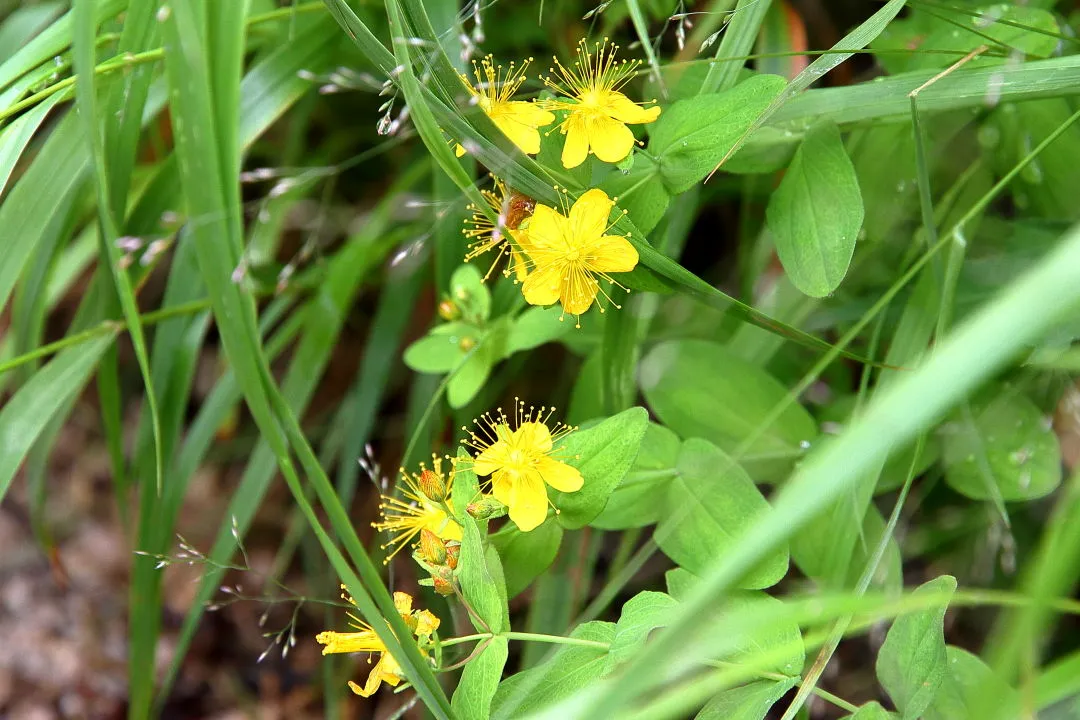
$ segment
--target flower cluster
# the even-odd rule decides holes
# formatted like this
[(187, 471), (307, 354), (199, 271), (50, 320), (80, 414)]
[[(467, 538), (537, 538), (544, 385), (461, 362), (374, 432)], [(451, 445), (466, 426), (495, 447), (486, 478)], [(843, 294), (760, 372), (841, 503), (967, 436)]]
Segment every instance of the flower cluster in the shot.
[[(555, 408), (534, 409), (515, 399), (515, 410), (511, 418), (501, 408), (474, 421), (476, 429), (460, 442), (478, 453), (465, 465), (479, 476), (490, 476), (490, 494), (479, 493), (468, 505), (468, 514), (485, 519), (507, 514), (522, 532), (529, 532), (545, 522), (550, 504), (545, 486), (572, 493), (583, 487), (583, 477), (578, 469), (562, 461), (571, 458), (561, 455), (556, 443), (576, 429), (550, 420)], [(432, 577), (420, 584), (431, 585), (441, 596), (459, 593), (456, 576), (459, 568), (462, 526), (447, 503), (459, 466), (444, 474), (442, 459), (433, 455), (431, 467), (421, 464), (419, 474), (400, 469), (402, 498), (383, 495), (380, 507), (382, 519), (373, 526), (392, 535), (383, 548), (390, 550), (387, 562), (405, 546), (415, 546), (414, 558)], [(349, 613), (354, 632), (325, 631), (316, 636), (316, 641), (325, 646), (322, 653), (362, 653), (379, 655), (363, 686), (350, 681), (351, 691), (366, 698), (372, 695), (383, 682), (396, 687), (404, 678), (401, 668), (371, 626)], [(413, 598), (405, 592), (394, 592), (394, 607), (414, 636), (421, 654), (430, 661), (430, 651), (438, 648), (439, 619), (427, 610), (413, 610)], [(355, 607), (355, 599), (344, 593), (342, 597)]]
[[(496, 252), (488, 276), (504, 256), (509, 260), (503, 275), (516, 277), (529, 304), (543, 306), (559, 303), (564, 313), (579, 317), (588, 310), (600, 293), (611, 306), (619, 307), (600, 286), (601, 280), (618, 285), (611, 273), (631, 272), (638, 263), (638, 253), (625, 235), (609, 234), (614, 200), (597, 187), (586, 191), (571, 206), (563, 189), (561, 208), (549, 207), (509, 188), (496, 178), (494, 191), (482, 191), (487, 207), (469, 206), (472, 213), (463, 232), (469, 240), (466, 262), (490, 251)], [(630, 154), (636, 141), (628, 125), (652, 123), (662, 110), (653, 104), (632, 102), (621, 90), (636, 71), (639, 61), (616, 61), (617, 45), (609, 45), (606, 39), (591, 47), (583, 40), (578, 44), (576, 61), (569, 67), (556, 59), (544, 84), (558, 95), (553, 99), (524, 102), (511, 99), (524, 81), (529, 59), (519, 68), (512, 64), (505, 76), (489, 55), (473, 68), (477, 84), (468, 88), (482, 110), (524, 153), (535, 154), (540, 148), (539, 128), (556, 122), (556, 112), (563, 115), (557, 127), (565, 137), (561, 160), (567, 169), (579, 166), (591, 153), (604, 162), (619, 163)]]
[[(609, 45), (606, 38), (590, 47), (584, 39), (578, 43), (576, 60), (569, 67), (556, 58), (543, 83), (558, 96), (552, 100), (516, 101), (512, 99), (525, 80), (531, 57), (518, 66), (511, 62), (505, 74), (490, 54), (473, 66), (475, 84), (466, 76), (461, 76), (473, 100), (501, 131), (525, 154), (537, 154), (541, 148), (539, 129), (557, 121), (554, 112), (566, 112), (558, 127), (565, 139), (561, 160), (565, 168), (577, 168), (591, 153), (604, 162), (618, 163), (629, 155), (635, 143), (634, 135), (627, 125), (652, 123), (662, 112), (653, 102), (639, 103), (630, 100), (621, 90), (635, 74), (640, 61), (616, 60), (618, 45)], [(457, 145), (458, 157), (466, 153), (462, 145)]]
[[(322, 654), (367, 652), (369, 664), (371, 654), (378, 654), (379, 658), (369, 674), (363, 687), (352, 681), (348, 683), (353, 692), (363, 697), (370, 697), (384, 681), (391, 686), (397, 686), (404, 677), (400, 666), (387, 649), (372, 627), (350, 614), (352, 625), (356, 628), (356, 632), (325, 631), (316, 636), (316, 641), (324, 646)], [(441, 621), (428, 610), (413, 611), (412, 607), (413, 599), (408, 593), (394, 592), (394, 607), (416, 639), (423, 655), (428, 658), (427, 648)], [(343, 598), (355, 607), (355, 602), (351, 596), (343, 594)]]

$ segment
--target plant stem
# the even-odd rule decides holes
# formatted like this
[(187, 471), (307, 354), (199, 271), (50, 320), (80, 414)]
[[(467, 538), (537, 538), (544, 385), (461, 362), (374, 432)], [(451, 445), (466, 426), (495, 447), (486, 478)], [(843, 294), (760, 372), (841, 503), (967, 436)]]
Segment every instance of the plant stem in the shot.
[(515, 640), (590, 647), (606, 650), (610, 649), (610, 644), (596, 641), (567, 637), (535, 633), (519, 632), (506, 632), (502, 633), (480, 633), (452, 638), (440, 641), (440, 645), (444, 647), (479, 640), (488, 640), (498, 637), (504, 637), (510, 640)]

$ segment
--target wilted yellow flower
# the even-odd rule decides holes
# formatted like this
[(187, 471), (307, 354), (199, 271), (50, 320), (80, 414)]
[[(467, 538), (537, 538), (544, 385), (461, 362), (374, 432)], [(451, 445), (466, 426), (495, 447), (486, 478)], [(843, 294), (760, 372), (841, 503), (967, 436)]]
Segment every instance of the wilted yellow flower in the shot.
[[(353, 692), (363, 697), (371, 697), (383, 681), (392, 686), (397, 686), (404, 677), (400, 667), (371, 627), (350, 613), (351, 624), (357, 628), (356, 632), (341, 633), (334, 631), (325, 631), (316, 636), (316, 642), (325, 645), (322, 654), (369, 652), (368, 663), (371, 653), (379, 653), (379, 659), (371, 670), (363, 687), (350, 680), (348, 684)], [(394, 592), (394, 604), (402, 619), (420, 643), (429, 643), (432, 635), (439, 626), (440, 620), (427, 610), (412, 611), (412, 596), (402, 592)], [(344, 599), (355, 605), (353, 598), (343, 594)], [(427, 658), (427, 650), (421, 646), (421, 652)]]
[(588, 310), (598, 293), (602, 293), (597, 277), (615, 283), (608, 273), (632, 271), (638, 261), (638, 252), (625, 237), (606, 234), (611, 227), (607, 221), (614, 203), (601, 189), (591, 189), (580, 196), (566, 215), (546, 205), (537, 205), (528, 227), (530, 271), (522, 287), (526, 301), (534, 305), (549, 305), (559, 301), (565, 313), (579, 316)]
[[(390, 553), (384, 562), (388, 563), (402, 548), (410, 544), (424, 528), (445, 540), (461, 540), (461, 527), (447, 512), (443, 504), (439, 502), (449, 493), (453, 482), (453, 472), (444, 475), (442, 468), (442, 459), (433, 454), (431, 470), (425, 467), (424, 463), (420, 463), (420, 473), (407, 473), (403, 467), (399, 469), (401, 480), (401, 493), (404, 499), (383, 495), (380, 507), (381, 522), (371, 523), (376, 530), (390, 532), (392, 537), (381, 549), (390, 549)], [(441, 484), (442, 498), (431, 498), (424, 492), (423, 487), (436, 487)], [(429, 482), (425, 477), (425, 473), (433, 473), (437, 482)]]
[(494, 249), (498, 253), (484, 278), (486, 279), (504, 256), (509, 256), (509, 269), (503, 273), (509, 275), (511, 269), (519, 281), (525, 280), (527, 273), (524, 250), (527, 245), (527, 233), (520, 225), (530, 217), (536, 205), (532, 198), (508, 189), (502, 181), (495, 178), (495, 191), (480, 190), (488, 206), (497, 219), (494, 223), (485, 212), (473, 205), (467, 207), (473, 212), (467, 220), (463, 233), (470, 241), (465, 259), (465, 263)]
[(495, 415), (485, 414), (474, 422), (479, 432), (472, 431), (462, 443), (478, 452), (471, 465), (478, 476), (491, 476), (492, 491), (496, 499), (507, 506), (510, 519), (525, 533), (544, 523), (549, 505), (546, 484), (562, 492), (574, 492), (582, 488), (583, 478), (578, 470), (553, 456), (554, 443), (575, 429), (557, 422), (549, 429), (548, 424), (554, 409), (541, 408), (536, 414), (531, 406), (526, 410), (523, 402), (517, 401), (513, 418), (509, 418), (500, 408)]
[[(525, 72), (532, 58), (524, 61), (519, 68), (512, 61), (504, 78), (502, 65), (494, 66), (492, 55), (482, 58), (479, 66), (473, 61), (473, 72), (476, 82), (475, 88), (466, 75), (461, 76), (470, 93), (482, 110), (507, 137), (524, 153), (535, 154), (540, 151), (540, 135), (537, 128), (550, 124), (556, 118), (551, 112), (536, 103), (510, 100), (526, 79)], [(457, 157), (464, 155), (465, 149), (459, 144), (456, 148)]]
[(626, 158), (633, 148), (636, 139), (626, 124), (642, 124), (654, 122), (662, 112), (659, 107), (633, 102), (620, 90), (633, 75), (641, 61), (615, 61), (618, 45), (608, 46), (606, 40), (596, 43), (591, 53), (584, 39), (579, 41), (576, 60), (570, 69), (555, 58), (555, 66), (549, 70), (559, 75), (558, 79), (546, 78), (544, 83), (567, 98), (543, 102), (543, 107), (554, 110), (567, 110), (569, 114), (559, 127), (566, 137), (561, 159), (565, 168), (573, 168), (585, 161), (590, 151), (602, 161), (616, 163)]

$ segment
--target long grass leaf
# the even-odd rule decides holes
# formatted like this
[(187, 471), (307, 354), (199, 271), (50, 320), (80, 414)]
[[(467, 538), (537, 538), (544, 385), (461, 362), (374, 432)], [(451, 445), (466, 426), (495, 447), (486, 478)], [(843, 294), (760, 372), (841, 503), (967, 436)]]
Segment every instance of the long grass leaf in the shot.
[(56, 412), (74, 395), (80, 392), (101, 355), (113, 343), (113, 337), (109, 335), (66, 350), (55, 357), (32, 377), (0, 410), (0, 434), (3, 440), (0, 444), (0, 500), (4, 497), (17, 470), (36, 439)]

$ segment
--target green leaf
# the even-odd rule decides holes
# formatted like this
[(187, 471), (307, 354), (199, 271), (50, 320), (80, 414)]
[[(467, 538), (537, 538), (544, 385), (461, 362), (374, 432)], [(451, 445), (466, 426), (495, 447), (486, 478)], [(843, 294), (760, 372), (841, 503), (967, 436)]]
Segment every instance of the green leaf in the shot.
[(958, 647), (946, 646), (947, 668), (944, 680), (930, 707), (923, 714), (924, 720), (967, 720), (977, 716), (981, 705), (985, 707), (985, 694), (988, 688), (993, 688), (998, 692), (1005, 691), (1002, 705), (1013, 710), (998, 716), (1003, 717), (1021, 717), (1019, 710), (1019, 696), (1015, 689), (1010, 687), (984, 662), (977, 656)]
[(758, 365), (739, 358), (724, 346), (704, 340), (679, 340), (660, 343), (640, 362), (639, 383), (649, 406), (662, 422), (683, 438), (703, 437), (729, 452), (736, 450), (752, 433), (762, 432), (740, 458), (740, 463), (757, 482), (775, 481), (785, 476), (803, 452), (802, 445), (817, 436), (816, 424), (804, 408), (796, 403), (789, 405), (771, 425), (763, 427), (775, 406), (787, 397), (788, 390)]
[[(462, 528), (462, 541), (458, 565), (456, 572), (465, 600), (487, 627), (478, 622), (470, 613), (470, 618), (478, 631), (499, 633), (510, 629), (505, 585), (498, 554), (485, 552), (482, 527), (486, 533), (486, 521), (479, 522), (465, 511), (466, 506), (475, 498), (479, 491), (476, 476), (468, 464), (456, 468), (452, 497), (457, 519)], [(458, 455), (459, 459), (468, 456), (461, 448)]]
[(1061, 452), (1058, 439), (1041, 410), (1015, 387), (994, 385), (969, 404), (970, 414), (961, 409), (940, 429), (944, 436), (944, 462), (946, 470), (946, 481), (953, 489), (969, 498), (983, 500), (998, 497), (1006, 501), (1028, 500), (1045, 496), (1057, 488), (1061, 480)]
[(864, 216), (863, 202), (854, 168), (847, 154), (838, 129), (832, 121), (822, 120), (809, 130), (776, 191), (772, 194), (766, 213), (768, 227), (775, 241), (777, 253), (792, 283), (802, 292), (813, 297), (823, 297), (833, 292), (840, 284), (848, 269)]
[(424, 337), (411, 344), (405, 351), (403, 359), (408, 367), (418, 372), (443, 374), (452, 371), (467, 354), (467, 348), (477, 343), (482, 334), (481, 329), (466, 322), (450, 322), (435, 327)]
[(945, 574), (922, 585), (913, 592), (912, 597), (923, 595), (936, 595), (941, 597), (941, 602), (927, 609), (915, 611), (899, 616), (893, 623), (878, 654), (876, 669), (878, 679), (900, 711), (904, 720), (919, 718), (932, 703), (945, 678), (947, 670), (947, 658), (943, 632), (943, 622), (949, 599), (956, 588), (956, 579)]
[(468, 505), (478, 499), (481, 493), (478, 479), (472, 468), (472, 458), (464, 448), (458, 448), (457, 459), (460, 465), (455, 466), (454, 480), (451, 491), (451, 501), (455, 516), (463, 522), (464, 517), (468, 516), (467, 509)]
[(502, 353), (501, 349), (505, 342), (506, 323), (500, 323), (500, 325), (488, 331), (478, 345), (472, 349), (462, 364), (454, 370), (447, 387), (447, 401), (451, 407), (457, 409), (463, 407), (476, 396), (483, 386)]
[(508, 523), (497, 532), (490, 536), (491, 543), (496, 548), (504, 566), (507, 593), (510, 598), (514, 597), (527, 588), (534, 579), (550, 567), (556, 556), (562, 540), (563, 532), (562, 527), (550, 517), (544, 523), (528, 532), (521, 532), (514, 523)]
[(681, 600), (686, 597), (695, 585), (700, 582), (700, 578), (684, 568), (676, 567), (665, 572), (665, 583), (669, 594), (677, 600)]
[[(853, 587), (858, 581), (885, 529), (885, 522), (880, 513), (870, 502), (869, 493), (874, 489), (865, 483), (857, 489), (858, 496), (852, 494), (839, 499), (826, 511), (818, 515), (794, 536), (791, 546), (792, 558), (801, 571), (823, 588), (840, 589)], [(876, 587), (898, 591), (903, 587), (902, 567), (900, 550), (895, 538), (890, 538), (872, 583)]]
[(723, 691), (715, 697), (695, 716), (695, 720), (764, 720), (772, 706), (785, 694), (795, 686), (797, 678), (789, 678), (782, 681), (766, 680), (758, 680), (742, 686)]
[[(787, 611), (783, 602), (761, 591), (741, 591), (733, 593), (709, 611), (716, 618), (707, 618), (702, 627), (715, 623), (718, 629), (710, 629), (710, 633), (725, 634), (724, 642), (732, 644), (718, 659), (734, 663), (753, 663), (756, 670), (777, 672), (788, 676), (798, 676), (805, 663), (805, 647), (799, 625), (795, 618), (786, 616)], [(675, 568), (664, 574), (669, 594), (680, 602), (689, 596), (701, 579), (683, 568)], [(763, 664), (760, 658), (767, 652), (771, 658)]]
[(15, 474), (37, 438), (52, 418), (69, 400), (81, 391), (98, 361), (115, 339), (111, 334), (63, 351), (33, 375), (0, 409), (0, 501), (5, 496)]
[(465, 448), (459, 448), (457, 458), (459, 463), (456, 468), (450, 499), (455, 518), (462, 527), (463, 540), (457, 573), (465, 600), (494, 633), (509, 630), (508, 599), (501, 560), (497, 551), (493, 546), (486, 546), (484, 541), (487, 531), (487, 521), (478, 521), (468, 514), (466, 507), (480, 497), (479, 482), (471, 467), (471, 458)]
[[(903, 70), (912, 70), (945, 67), (955, 61), (949, 55), (942, 55), (940, 51), (968, 52), (988, 43), (994, 49), (992, 42), (996, 42), (1006, 49), (1018, 51), (1030, 56), (1045, 58), (1052, 54), (1058, 42), (1059, 27), (1052, 13), (1040, 8), (1004, 3), (966, 9), (960, 11), (945, 7), (932, 24), (932, 30), (911, 39), (915, 40), (904, 49), (918, 48)], [(1004, 58), (983, 56), (972, 60), (973, 65), (1000, 65), (1008, 61)], [(882, 47), (875, 43), (875, 49)]]
[[(536, 667), (514, 675), (501, 683), (492, 704), (492, 719), (524, 717), (546, 706), (557, 702), (592, 684), (602, 676), (606, 665), (607, 647), (594, 647), (574, 645), (561, 645), (548, 661)], [(571, 638), (591, 641), (608, 645), (613, 641), (616, 627), (614, 623), (594, 621), (579, 626), (570, 634)]]
[(611, 530), (641, 527), (656, 523), (660, 517), (669, 484), (676, 474), (676, 466), (681, 443), (675, 433), (663, 426), (651, 422), (647, 425), (637, 457), (630, 470), (614, 489), (603, 511), (590, 523), (594, 527)]
[(552, 501), (559, 510), (558, 521), (564, 527), (572, 529), (580, 528), (592, 521), (603, 509), (614, 488), (626, 474), (636, 458), (648, 421), (648, 415), (644, 408), (634, 406), (590, 428), (573, 432), (560, 443), (556, 452), (568, 464), (579, 469), (584, 481), (582, 488), (572, 494), (551, 490)]
[(497, 689), (508, 655), (508, 639), (504, 637), (495, 637), (485, 641), (486, 645), (480, 654), (468, 662), (463, 670), (451, 700), (451, 707), (457, 717), (463, 720), (486, 720), (489, 716), (492, 699)]
[(14, 120), (0, 131), (0, 195), (2, 195), (18, 160), (27, 146), (35, 135), (51, 110), (60, 99), (59, 95), (54, 95), (48, 99)]
[(474, 265), (464, 264), (455, 270), (451, 278), (450, 286), (451, 298), (461, 311), (466, 320), (476, 323), (481, 323), (489, 317), (491, 306), (491, 295), (483, 280), (483, 275)]
[(644, 646), (650, 632), (656, 628), (664, 627), (678, 601), (665, 593), (649, 591), (644, 591), (634, 596), (623, 605), (607, 657), (605, 674), (613, 671), (619, 664), (632, 657)]
[(848, 716), (848, 720), (890, 720), (899, 716), (894, 713), (887, 711), (877, 702), (870, 702), (860, 707), (857, 712)]
[(510, 328), (505, 352), (506, 356), (525, 350), (529, 350), (562, 337), (573, 325), (565, 321), (561, 309), (556, 307), (545, 308), (539, 307), (530, 307), (520, 314), (513, 322)]
[(76, 113), (70, 112), (59, 121), (25, 172), (11, 188), (0, 205), (0, 244), (4, 254), (0, 269), (0, 309), (4, 308), (17, 279), (37, 246), (48, 246), (56, 235), (62, 232), (66, 215), (90, 168), (90, 154)]
[[(748, 528), (761, 521), (770, 511), (769, 504), (741, 467), (717, 447), (704, 440), (691, 439), (684, 442), (678, 461), (679, 476), (670, 483), (665, 511), (656, 529), (655, 540), (664, 553), (679, 565), (696, 574), (704, 573), (727, 549), (736, 545)], [(788, 564), (788, 549), (784, 546), (763, 559), (738, 585), (744, 588), (764, 588), (775, 584), (786, 575)]]
[(650, 130), (649, 152), (657, 159), (661, 176), (668, 192), (674, 195), (684, 192), (705, 177), (734, 146), (749, 129), (754, 121), (784, 89), (786, 82), (782, 77), (771, 75), (756, 75), (723, 92), (696, 96), (678, 101), (667, 107)]
[(657, 162), (641, 153), (634, 153), (628, 157), (637, 158), (631, 169), (614, 171), (606, 177), (600, 186), (608, 195), (617, 200), (619, 206), (626, 211), (637, 228), (646, 235), (654, 229), (666, 211), (671, 198), (664, 186)]

